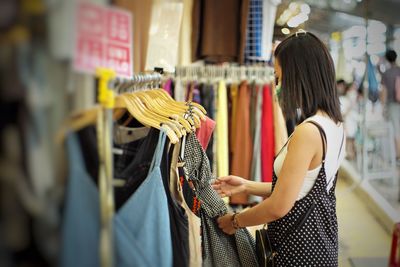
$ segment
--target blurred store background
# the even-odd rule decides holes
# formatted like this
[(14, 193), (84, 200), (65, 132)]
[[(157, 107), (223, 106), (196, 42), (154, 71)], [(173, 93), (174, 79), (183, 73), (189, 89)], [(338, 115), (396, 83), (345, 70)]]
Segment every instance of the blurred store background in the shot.
[[(93, 107), (96, 102), (97, 81), (93, 72), (85, 62), (86, 53), (102, 53), (95, 42), (91, 43), (78, 34), (82, 17), (77, 8), (83, 2), (105, 7), (119, 8), (130, 20), (116, 18), (115, 37), (121, 39), (118, 49), (107, 50), (108, 64), (126, 77), (160, 68), (170, 76), (181, 67), (189, 72), (193, 66), (192, 80), (196, 76), (195, 69), (208, 64), (228, 66), (272, 66), (274, 47), (283, 39), (301, 29), (315, 33), (326, 43), (334, 61), (347, 134), (347, 156), (340, 173), (340, 184), (337, 191), (340, 235), (340, 266), (388, 266), (394, 225), (400, 222), (400, 152), (395, 140), (400, 134), (389, 118), (388, 103), (382, 103), (382, 77), (392, 66), (384, 56), (389, 49), (395, 51), (398, 56), (394, 64), (400, 65), (400, 0), (312, 0), (296, 1), (274, 0), (205, 0), (8, 0), (0, 0), (0, 112), (0, 266), (58, 266), (60, 250), (60, 235), (67, 169), (64, 147), (56, 138), (66, 119), (77, 111)], [(91, 13), (82, 16), (94, 27), (88, 30), (102, 31), (101, 22)], [(76, 40), (82, 37), (82, 45)]]

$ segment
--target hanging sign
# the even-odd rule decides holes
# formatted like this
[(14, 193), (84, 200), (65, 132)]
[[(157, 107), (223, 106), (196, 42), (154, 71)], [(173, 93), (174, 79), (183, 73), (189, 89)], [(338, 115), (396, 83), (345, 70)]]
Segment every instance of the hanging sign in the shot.
[(109, 68), (114, 70), (118, 76), (122, 76), (129, 77), (133, 75), (132, 44), (132, 14), (124, 10), (99, 5), (85, 2), (81, 2), (77, 4), (77, 17), (75, 23), (75, 37), (74, 60), (74, 69), (81, 72), (94, 74), (98, 67)]

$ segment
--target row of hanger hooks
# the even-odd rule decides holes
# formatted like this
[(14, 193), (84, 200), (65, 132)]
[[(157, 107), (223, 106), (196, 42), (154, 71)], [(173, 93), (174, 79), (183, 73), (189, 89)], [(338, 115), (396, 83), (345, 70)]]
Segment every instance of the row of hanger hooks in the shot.
[(122, 78), (120, 77), (113, 80), (113, 88), (115, 88), (118, 93), (128, 92), (133, 91), (146, 90), (156, 88), (160, 88), (160, 87), (163, 77), (161, 73), (156, 72), (152, 73), (140, 73), (136, 74), (129, 78)]
[(214, 65), (208, 65), (204, 66), (180, 66), (175, 68), (174, 76), (177, 78), (193, 80), (212, 79), (242, 80), (270, 80), (273, 75), (273, 68), (269, 66), (250, 66)]
[[(228, 81), (239, 81), (243, 80), (254, 81), (266, 81), (268, 82), (272, 80), (274, 71), (272, 67), (263, 65), (255, 66), (214, 65), (207, 65), (203, 66), (177, 66), (172, 76), (176, 78), (190, 80), (203, 81), (215, 79), (224, 79)], [(155, 88), (160, 88), (162, 81), (168, 76), (164, 76), (158, 72), (154, 72), (150, 73), (138, 73), (129, 78), (117, 78), (112, 81), (113, 88), (119, 93), (129, 92), (143, 90), (147, 90)]]

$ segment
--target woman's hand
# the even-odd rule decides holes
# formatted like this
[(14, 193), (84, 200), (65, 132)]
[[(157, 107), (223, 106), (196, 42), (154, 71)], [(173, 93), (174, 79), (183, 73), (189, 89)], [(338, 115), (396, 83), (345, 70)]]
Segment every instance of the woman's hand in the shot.
[(230, 235), (235, 234), (236, 230), (233, 226), (232, 219), (233, 221), (233, 215), (234, 214), (231, 213), (227, 214), (218, 218), (217, 220), (219, 228), (225, 233)]
[(217, 192), (221, 197), (229, 197), (235, 194), (242, 193), (246, 192), (246, 184), (247, 180), (237, 176), (229, 175), (231, 176), (226, 176), (217, 178), (213, 184), (212, 185), (212, 186)]

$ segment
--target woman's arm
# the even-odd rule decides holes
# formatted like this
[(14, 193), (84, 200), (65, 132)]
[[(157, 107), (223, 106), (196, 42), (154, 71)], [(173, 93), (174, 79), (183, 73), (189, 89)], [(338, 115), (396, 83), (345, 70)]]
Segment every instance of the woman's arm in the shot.
[(212, 186), (218, 193), (222, 197), (229, 197), (236, 194), (241, 193), (251, 194), (260, 196), (264, 197), (268, 197), (271, 193), (271, 189), (272, 187), (271, 183), (258, 182), (250, 181), (238, 176), (232, 175), (220, 177), (213, 182)]
[(270, 182), (260, 182), (250, 181), (246, 181), (245, 186), (245, 191), (247, 194), (259, 196), (264, 197), (268, 197), (271, 195), (272, 183)]
[[(303, 184), (306, 173), (310, 165), (315, 165), (317, 161), (321, 163), (322, 147), (322, 143), (318, 129), (311, 124), (307, 123), (297, 127), (292, 137), (288, 148), (288, 152), (285, 159), (277, 182), (274, 191), (269, 198), (249, 209), (236, 215), (236, 221), (240, 227), (244, 227), (258, 225), (270, 222), (278, 219), (286, 215), (292, 208), (298, 196)], [(235, 232), (232, 223), (232, 214), (221, 217), (218, 221), (220, 227), (227, 233), (231, 234)], [(260, 187), (255, 185), (254, 188), (250, 187), (249, 191), (256, 193)]]

